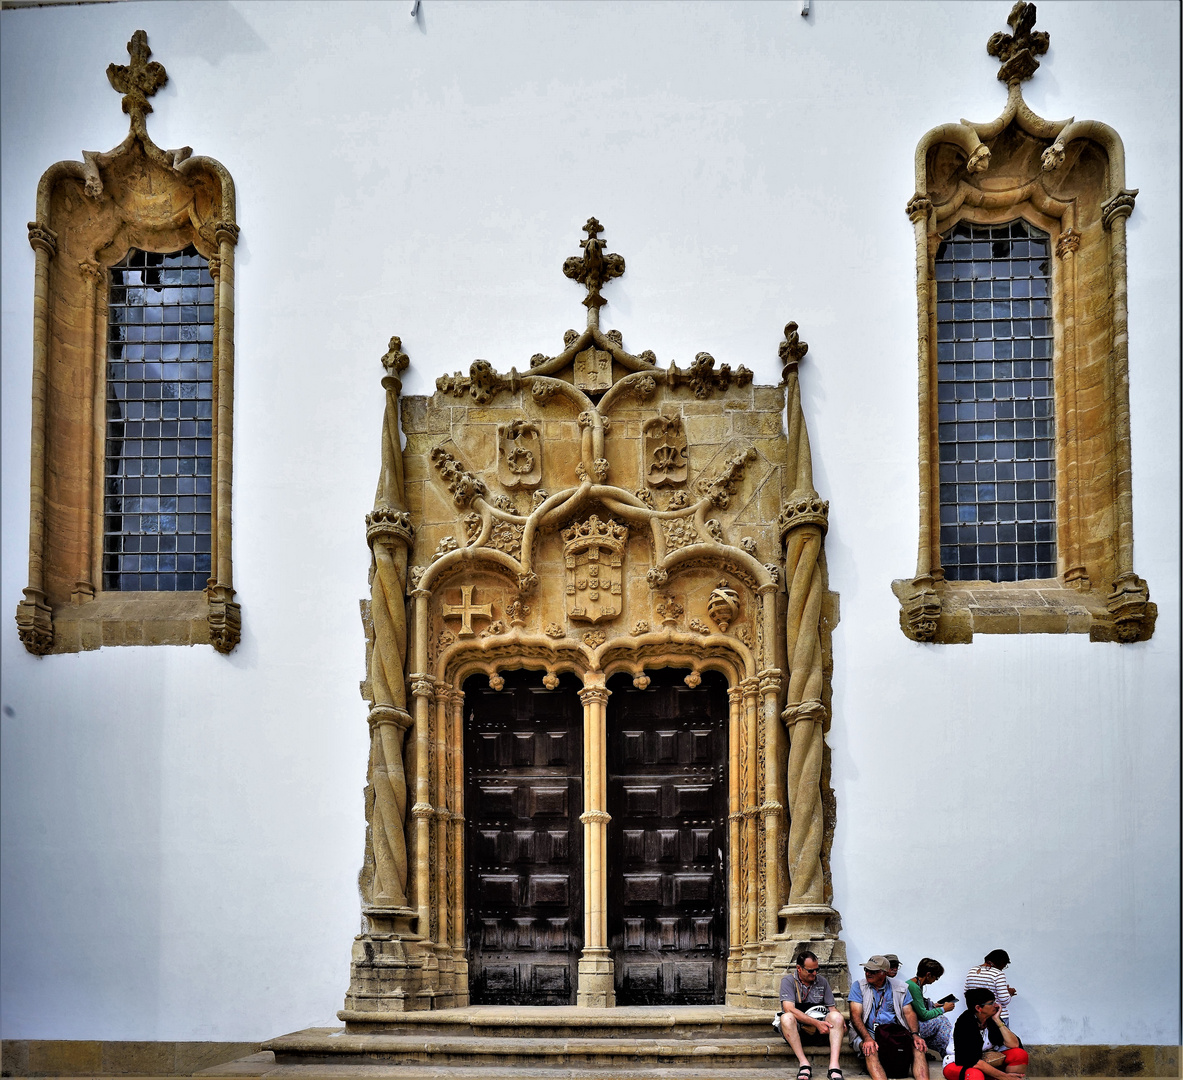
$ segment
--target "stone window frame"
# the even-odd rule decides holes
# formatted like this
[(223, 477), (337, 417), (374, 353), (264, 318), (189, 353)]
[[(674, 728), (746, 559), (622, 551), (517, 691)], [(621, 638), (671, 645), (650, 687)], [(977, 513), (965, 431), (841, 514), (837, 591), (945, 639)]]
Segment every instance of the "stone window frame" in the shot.
[[(915, 156), (916, 192), (906, 206), (915, 234), (918, 327), (920, 508), (917, 565), (914, 577), (893, 581), (903, 634), (915, 641), (940, 644), (969, 643), (976, 633), (1087, 633), (1092, 641), (1136, 642), (1152, 636), (1157, 612), (1145, 581), (1134, 572), (1128, 361), (1126, 222), (1138, 191), (1125, 186), (1124, 148), (1117, 131), (1098, 121), (1045, 121), (1023, 101), (1020, 84), (1040, 66), (1035, 56), (1047, 52), (1048, 35), (1032, 31), (1036, 7), (1020, 0), (1009, 16), (1013, 34), (994, 34), (987, 50), (1004, 62), (998, 78), (1009, 86), (1007, 105), (998, 119), (985, 124), (964, 120), (931, 129), (919, 142)], [(1056, 421), (1057, 577), (1013, 582), (947, 581), (940, 563), (936, 255), (943, 236), (958, 223), (997, 224), (1020, 217), (1050, 234), (1052, 246), (1053, 373)]]
[[(229, 172), (213, 158), (193, 156), (189, 147), (161, 151), (146, 133), (147, 99), (168, 81), (164, 66), (151, 60), (146, 33), (139, 29), (128, 43), (129, 65), (109, 65), (107, 75), (131, 121), (129, 135), (110, 153), (83, 152), (83, 161), (59, 161), (44, 173), (37, 188), (36, 219), (27, 226), (35, 257), (30, 499), (29, 582), (15, 612), (19, 635), (27, 650), (36, 655), (83, 651), (111, 645), (209, 644), (226, 654), (241, 640), (241, 614), (233, 586), (231, 521), (234, 336), (234, 253), (239, 231), (235, 216), (235, 187)], [(208, 262), (215, 283), (212, 571), (204, 591), (128, 592), (102, 589), (102, 570), (106, 414), (107, 312), (111, 268), (133, 248), (154, 252), (177, 252), (191, 243)]]

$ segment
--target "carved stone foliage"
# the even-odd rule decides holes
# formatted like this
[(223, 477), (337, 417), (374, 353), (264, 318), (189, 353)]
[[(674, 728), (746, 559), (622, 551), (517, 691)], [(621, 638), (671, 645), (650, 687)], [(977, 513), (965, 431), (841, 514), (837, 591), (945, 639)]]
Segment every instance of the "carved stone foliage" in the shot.
[(498, 426), (498, 480), (505, 488), (514, 489), (520, 487), (535, 488), (541, 480), (542, 470), (540, 435), (537, 425), (528, 421), (514, 420), (510, 424)]
[(692, 519), (683, 517), (662, 520), (661, 525), (667, 548), (671, 550), (676, 550), (687, 545), (702, 542)]
[(1033, 30), (1036, 18), (1036, 4), (1020, 0), (1012, 8), (1007, 20), (1013, 33), (996, 32), (988, 39), (987, 53), (999, 59), (1002, 65), (997, 75), (998, 79), (1005, 83), (1029, 80), (1040, 66), (1036, 57), (1047, 53), (1051, 40), (1046, 32)]
[(705, 478), (699, 482), (700, 493), (710, 500), (715, 507), (725, 510), (730, 504), (730, 499), (736, 492), (737, 486), (742, 479), (746, 465), (758, 457), (753, 447), (747, 447), (730, 456), (726, 461), (724, 469), (714, 478)]
[(688, 469), (688, 450), (686, 433), (680, 416), (660, 416), (645, 422), (643, 426), (643, 451), (647, 483), (655, 487), (681, 484), (686, 481)]
[(586, 521), (574, 523), (562, 532), (564, 559), (567, 575), (567, 614), (571, 621), (597, 623), (615, 619), (622, 611), (623, 574), (622, 570), (628, 527), (612, 520), (602, 521), (594, 513)]
[(440, 447), (436, 447), (431, 453), (431, 459), (451, 493), (457, 507), (463, 508), (468, 506), (474, 498), (487, 494), (487, 487), (483, 480), (469, 472), (453, 455)]

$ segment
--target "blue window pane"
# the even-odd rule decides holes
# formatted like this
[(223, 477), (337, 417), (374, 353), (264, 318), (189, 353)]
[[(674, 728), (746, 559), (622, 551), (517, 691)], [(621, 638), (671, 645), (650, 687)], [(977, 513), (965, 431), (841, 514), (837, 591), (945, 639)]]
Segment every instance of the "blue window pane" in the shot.
[(1027, 222), (1018, 220), (990, 226), (961, 221), (945, 236), (936, 256), (938, 287), (938, 368), (941, 558), (948, 579), (1006, 581), (1056, 576), (1055, 521), (1054, 392), (1052, 377), (1053, 327), (1051, 322), (1048, 236)]
[[(107, 436), (103, 574), (103, 587), (108, 590), (176, 591), (202, 589), (211, 563), (210, 508), (182, 507), (177, 494), (193, 496), (198, 472), (208, 477), (212, 471), (210, 453), (212, 390), (213, 289), (206, 260), (192, 247), (166, 255), (133, 249), (122, 262), (111, 268), (108, 298)], [(207, 430), (199, 433), (196, 426), (203, 421)]]

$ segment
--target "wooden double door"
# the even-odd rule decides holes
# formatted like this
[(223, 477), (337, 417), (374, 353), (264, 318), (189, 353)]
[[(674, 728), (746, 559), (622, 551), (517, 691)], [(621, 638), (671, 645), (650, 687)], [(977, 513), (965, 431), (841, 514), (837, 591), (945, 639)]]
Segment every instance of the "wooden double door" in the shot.
[[(685, 686), (685, 671), (659, 671), (641, 691), (625, 676), (610, 681), (606, 738), (607, 809), (610, 816), (606, 857), (608, 945), (614, 956), (617, 1004), (708, 1004), (723, 1002), (727, 935), (725, 890), (727, 719), (726, 685), (721, 676), (705, 675), (697, 688)], [(575, 677), (563, 676), (554, 691), (544, 688), (540, 672), (505, 673), (503, 689), (492, 692), (483, 676), (465, 684), (466, 922), (472, 1004), (558, 1005), (575, 1003), (584, 924), (583, 777), (583, 710)]]

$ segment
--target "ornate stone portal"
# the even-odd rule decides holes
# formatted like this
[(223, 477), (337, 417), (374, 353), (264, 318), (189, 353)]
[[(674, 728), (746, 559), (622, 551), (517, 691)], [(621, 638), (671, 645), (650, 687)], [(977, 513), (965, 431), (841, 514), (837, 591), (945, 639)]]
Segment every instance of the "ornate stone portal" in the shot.
[(396, 337), (384, 357), (386, 398), (380, 483), (366, 532), (372, 550), (371, 599), (362, 604), (368, 644), (363, 697), (371, 704), (366, 853), (362, 871), (363, 931), (356, 939), (343, 1019), (373, 1022), (381, 1013), (468, 1005), (469, 932), (465, 927), (464, 681), (479, 674), (498, 692), (512, 669), (542, 671), (545, 690), (558, 692), (560, 674), (573, 673), (583, 685), (583, 922), (576, 1002), (589, 1006), (614, 1005), (613, 960), (606, 931), (608, 846), (606, 727), (610, 677), (623, 672), (643, 691), (658, 668), (688, 669), (684, 683), (696, 688), (706, 672), (720, 672), (728, 685), (727, 839), (723, 860), (727, 899), (726, 1003), (771, 1007), (780, 977), (800, 941), (810, 941), (835, 989), (847, 989), (846, 959), (827, 866), (835, 805), (829, 785), (830, 632), (837, 619), (837, 597), (828, 591), (823, 545), (829, 505), (815, 492), (797, 369), (808, 348), (790, 322), (779, 350), (785, 369), (780, 387), (753, 386), (751, 373), (699, 353), (689, 368), (658, 368), (653, 352), (628, 353), (618, 332), (600, 330), (601, 287), (624, 271), (624, 258), (605, 251), (596, 219), (587, 222), (582, 256), (568, 259), (563, 272), (586, 286), (587, 327), (566, 332), (563, 352), (532, 357), (528, 372), (501, 374), (479, 359), (463, 374), (440, 378), (432, 398), (400, 399), (400, 375), (409, 361)]

